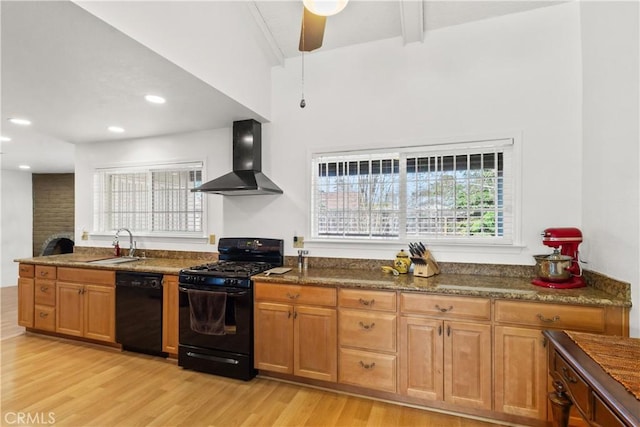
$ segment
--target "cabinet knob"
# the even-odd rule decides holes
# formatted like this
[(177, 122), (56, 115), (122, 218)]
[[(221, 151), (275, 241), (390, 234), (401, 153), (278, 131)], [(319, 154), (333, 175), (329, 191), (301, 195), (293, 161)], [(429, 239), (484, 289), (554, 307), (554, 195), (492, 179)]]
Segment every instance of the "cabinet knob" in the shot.
[(359, 363), (362, 368), (369, 370), (373, 369), (375, 366), (375, 362), (373, 362), (369, 364), (367, 364), (362, 361), (359, 362)]
[(374, 329), (372, 328), (375, 326), (375, 322), (369, 323), (371, 324), (366, 324), (361, 321), (359, 323), (360, 327), (366, 330)]
[(546, 318), (540, 313), (539, 312), (536, 316), (539, 320), (545, 323), (554, 323), (560, 320), (560, 316), (558, 315), (553, 316), (555, 317), (550, 318)]
[(453, 308), (453, 306), (449, 306), (448, 308), (442, 308), (437, 304), (436, 303), (435, 307), (437, 310), (443, 313), (445, 313), (452, 310)]
[(360, 304), (366, 306), (373, 306), (375, 302), (375, 299), (367, 300), (365, 300), (361, 298), (360, 297), (359, 302)]

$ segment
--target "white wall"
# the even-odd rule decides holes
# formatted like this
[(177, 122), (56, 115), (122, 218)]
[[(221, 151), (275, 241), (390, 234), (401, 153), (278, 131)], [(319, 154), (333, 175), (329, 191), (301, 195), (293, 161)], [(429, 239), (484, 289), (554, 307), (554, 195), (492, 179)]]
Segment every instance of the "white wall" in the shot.
[(270, 64), (259, 43), (260, 34), (247, 7), (238, 1), (75, 1), (78, 5), (154, 51), (180, 66), (190, 73), (264, 117), (270, 119)]
[(583, 70), (583, 131), (584, 135), (582, 208), (583, 212), (583, 231), (590, 240), (583, 253), (588, 262), (589, 268), (617, 279), (631, 282), (634, 303), (630, 320), (632, 336), (640, 336), (640, 226), (640, 177), (638, 169), (640, 152), (639, 109), (640, 97), (639, 78), (640, 74), (639, 59), (639, 6), (637, 2), (581, 2)]
[(18, 274), (18, 264), (12, 261), (17, 258), (29, 258), (33, 256), (32, 240), (33, 218), (32, 185), (32, 174), (29, 172), (2, 170), (0, 182), (1, 202), (1, 223), (0, 242), (1, 248), (0, 253), (1, 265), (0, 286), (16, 286)]
[[(283, 196), (265, 205), (242, 200), (225, 203), (225, 228), (234, 233), (249, 229), (257, 233), (263, 223), (270, 224), (271, 234), (287, 238), (288, 253), (296, 253), (289, 244), (295, 231), (308, 236), (309, 213), (309, 160), (311, 152), (336, 149), (411, 145), (454, 136), (510, 132), (521, 137), (522, 167), (522, 249), (500, 250), (473, 248), (462, 251), (439, 245), (431, 246), (436, 258), (445, 261), (533, 264), (532, 253), (550, 253), (540, 242), (540, 231), (549, 226), (581, 226), (581, 131), (581, 73), (579, 5), (571, 3), (428, 32), (424, 43), (404, 46), (399, 38), (307, 55), (305, 59), (305, 93), (307, 108), (299, 109), (301, 69), (300, 59), (289, 60), (284, 68), (273, 70), (273, 100), (270, 149), (265, 155), (272, 168), (271, 178), (285, 190)], [(348, 256), (390, 259), (402, 246), (350, 245), (309, 243), (310, 255)], [(261, 219), (257, 225), (234, 221), (240, 217)], [(248, 215), (255, 210), (260, 215)]]
[[(222, 129), (159, 137), (103, 143), (82, 144), (76, 145), (75, 156), (75, 241), (77, 246), (110, 247), (114, 236), (93, 234), (93, 172), (94, 168), (187, 161), (205, 161), (205, 181), (231, 171), (231, 143), (232, 135), (231, 128)], [(139, 250), (150, 249), (183, 250), (209, 252), (215, 250), (216, 246), (209, 245), (207, 239), (189, 239), (183, 238), (171, 239), (134, 236)], [(205, 195), (207, 202), (207, 233), (223, 237), (225, 233), (223, 222), (222, 211), (223, 197), (216, 195)], [(88, 240), (81, 240), (83, 230), (89, 231), (90, 236)]]

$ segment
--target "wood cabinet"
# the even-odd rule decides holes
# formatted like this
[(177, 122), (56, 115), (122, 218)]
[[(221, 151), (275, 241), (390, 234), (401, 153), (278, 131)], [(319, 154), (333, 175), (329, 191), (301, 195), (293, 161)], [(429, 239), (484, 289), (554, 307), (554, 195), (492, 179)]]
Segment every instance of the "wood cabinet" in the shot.
[(339, 383), (359, 386), (393, 393), (397, 392), (397, 321), (396, 292), (353, 289), (340, 289), (338, 294), (339, 314)]
[(32, 328), (34, 324), (34, 310), (35, 298), (34, 289), (35, 285), (34, 274), (34, 265), (20, 264), (19, 267), (18, 290), (18, 324), (23, 327)]
[(400, 393), (409, 396), (429, 400), (440, 400), (470, 408), (491, 409), (492, 401), (491, 303), (487, 298), (434, 296), (405, 293), (401, 293), (400, 300), (401, 319), (400, 324)]
[(56, 289), (56, 332), (108, 342), (115, 343), (115, 271), (110, 271), (60, 267), (58, 271)]
[(494, 397), (494, 409), (499, 412), (544, 420), (548, 418), (547, 395), (549, 388), (546, 341), (541, 332), (545, 329), (572, 330), (595, 333), (627, 335), (624, 309), (620, 307), (581, 306), (520, 301), (496, 300), (494, 310), (495, 392)]
[(265, 283), (256, 282), (254, 287), (256, 303), (254, 308), (255, 336), (254, 342), (255, 352), (254, 364), (257, 369), (296, 375), (302, 377), (333, 382), (337, 380), (337, 339), (336, 288), (331, 288)]
[(35, 265), (34, 302), (34, 322), (33, 327), (38, 330), (55, 331), (56, 293), (56, 267)]
[(170, 275), (164, 275), (163, 280), (163, 303), (162, 336), (162, 343), (163, 351), (177, 356), (179, 341), (179, 301), (178, 276)]

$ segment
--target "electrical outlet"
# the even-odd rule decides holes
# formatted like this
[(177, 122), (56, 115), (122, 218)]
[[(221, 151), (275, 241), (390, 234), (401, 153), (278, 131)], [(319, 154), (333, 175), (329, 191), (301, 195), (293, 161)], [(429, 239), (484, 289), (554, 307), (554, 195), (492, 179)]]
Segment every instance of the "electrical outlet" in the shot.
[(83, 231), (81, 237), (82, 240), (88, 240), (88, 233), (87, 231)]
[(210, 234), (209, 237), (209, 243), (210, 245), (214, 245), (216, 242), (216, 235), (214, 234)]
[(300, 236), (294, 236), (293, 241), (293, 247), (296, 248), (304, 248), (304, 237)]

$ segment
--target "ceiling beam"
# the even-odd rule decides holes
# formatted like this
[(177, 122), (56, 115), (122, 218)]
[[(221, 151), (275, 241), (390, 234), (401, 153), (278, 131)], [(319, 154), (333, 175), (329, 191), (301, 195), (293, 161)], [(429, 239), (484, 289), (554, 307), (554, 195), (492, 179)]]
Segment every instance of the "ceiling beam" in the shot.
[(403, 41), (405, 45), (414, 42), (423, 42), (424, 38), (424, 1), (408, 0), (399, 0), (400, 13), (402, 32)]
[(264, 38), (265, 50), (269, 56), (269, 60), (272, 65), (277, 65), (284, 66), (284, 62), (285, 60), (284, 55), (278, 44), (272, 34), (268, 26), (258, 8), (255, 1), (251, 2), (247, 2), (247, 6), (253, 17), (256, 24)]

